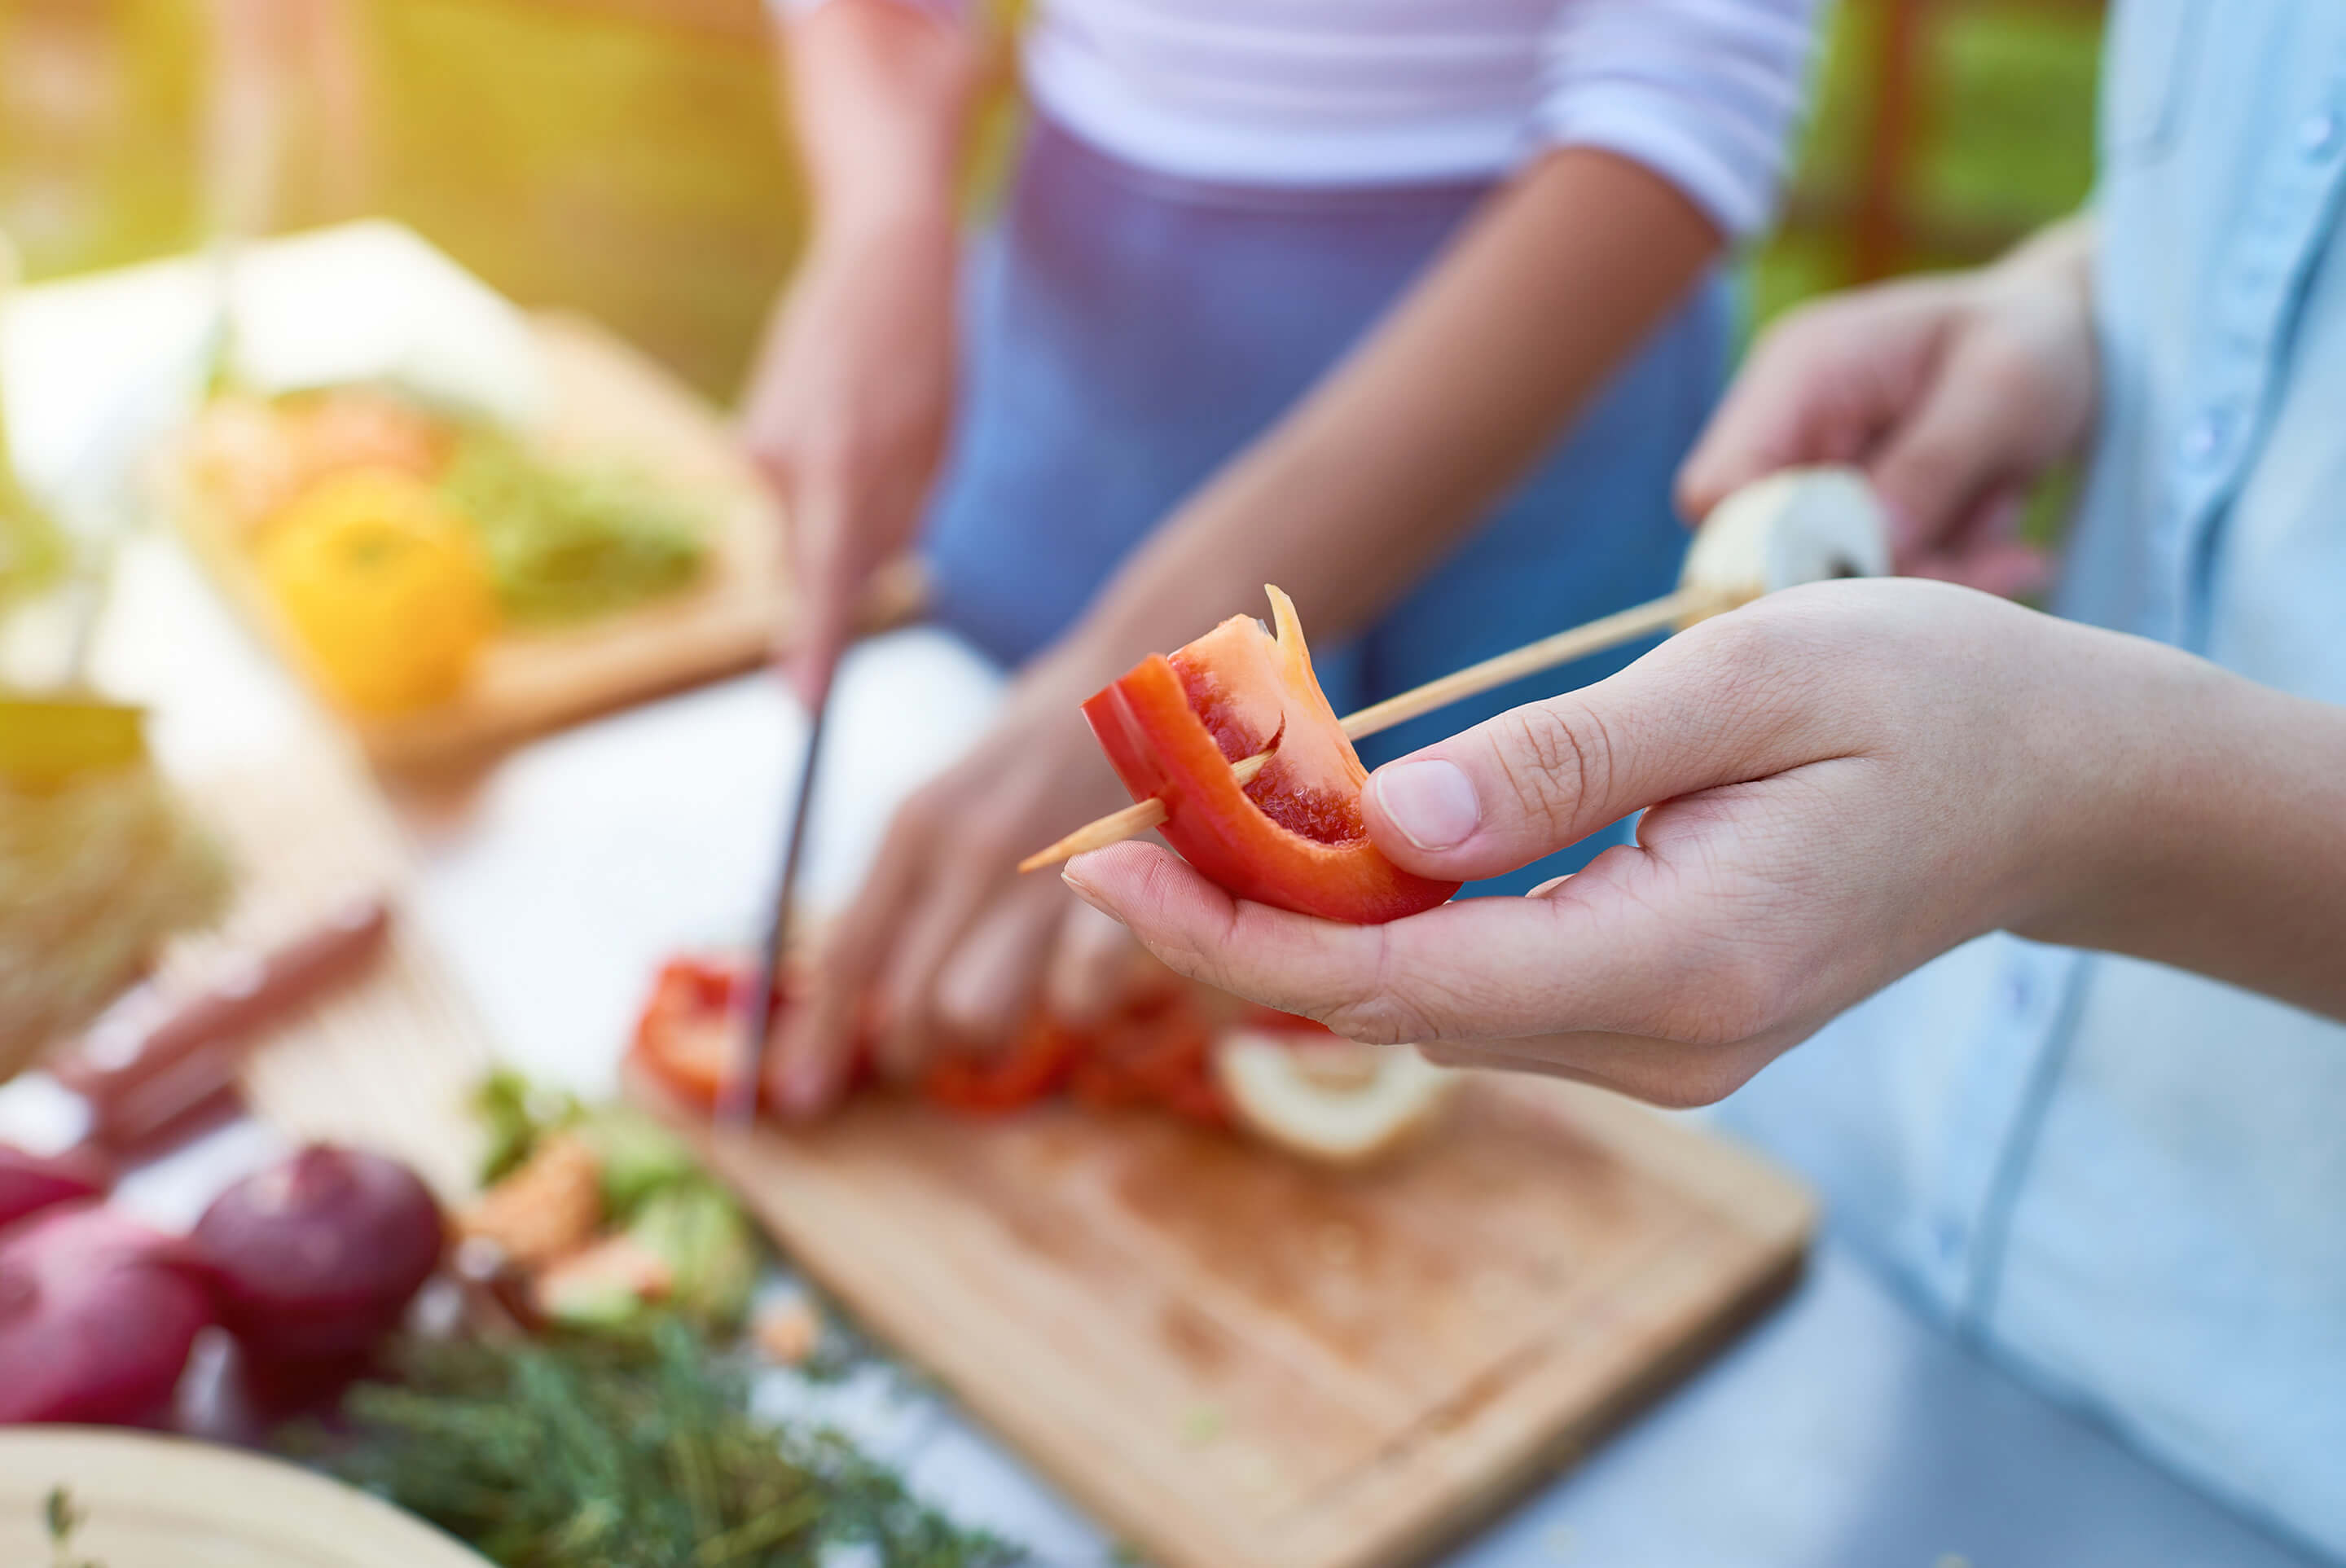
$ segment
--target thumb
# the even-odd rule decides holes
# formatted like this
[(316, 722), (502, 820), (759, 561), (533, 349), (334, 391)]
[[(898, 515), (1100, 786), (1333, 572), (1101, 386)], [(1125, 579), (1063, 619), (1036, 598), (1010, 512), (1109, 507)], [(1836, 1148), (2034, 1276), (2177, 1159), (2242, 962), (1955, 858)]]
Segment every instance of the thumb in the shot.
[(1575, 842), (1642, 808), (1711, 788), (1763, 778), (1832, 753), (1828, 703), (1812, 700), (1817, 681), (1829, 677), (1831, 662), (1802, 649), (1798, 619), (1776, 605), (1756, 605), (1693, 627), (1612, 677), (1584, 689), (1521, 707), (1375, 771), (1363, 793), (1364, 816), (1372, 839), (1387, 857), (1408, 871), (1438, 879), (1474, 880), (1512, 871)]

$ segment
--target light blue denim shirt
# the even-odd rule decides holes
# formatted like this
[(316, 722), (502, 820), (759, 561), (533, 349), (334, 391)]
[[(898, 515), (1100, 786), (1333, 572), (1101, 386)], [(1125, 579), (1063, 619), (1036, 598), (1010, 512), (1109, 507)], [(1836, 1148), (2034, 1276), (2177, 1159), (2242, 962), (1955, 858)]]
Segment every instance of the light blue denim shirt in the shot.
[[(1887, 1263), (1923, 1303), (2004, 1360), (2279, 1531), (2346, 1561), (2346, 1026), (2177, 970), (1993, 936), (1955, 952), (1862, 1006), (1764, 1074), (1723, 1109), (1723, 1120), (1812, 1173), (1850, 1237)], [(2119, 0), (2110, 34), (2102, 106), (2098, 291), (2105, 401), (2096, 461), (2065, 571), (2064, 614), (2185, 646), (2268, 686), (2346, 704), (2346, 0)]]

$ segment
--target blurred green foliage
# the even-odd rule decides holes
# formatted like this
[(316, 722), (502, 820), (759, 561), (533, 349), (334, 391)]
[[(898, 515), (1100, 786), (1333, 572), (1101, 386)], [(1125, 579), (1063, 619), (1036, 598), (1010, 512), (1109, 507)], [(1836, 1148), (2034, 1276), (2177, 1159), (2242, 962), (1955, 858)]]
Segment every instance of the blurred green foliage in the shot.
[[(1941, 0), (1913, 107), (1918, 123), (1913, 177), (1904, 194), (1907, 213), (1919, 228), (1953, 237), (1953, 242), (1922, 245), (1910, 265), (1943, 268), (1975, 261), (1997, 243), (2076, 207), (2089, 191), (2100, 30), (2089, 8), (2068, 3), (2034, 4), (2027, 0)], [(1760, 322), (1800, 299), (1856, 281), (1846, 215), (1859, 190), (1874, 134), (1885, 0), (1841, 0), (1835, 7), (1814, 87), (1816, 97), (1800, 151), (1787, 223), (1749, 261), (1750, 315)]]
[[(756, 0), (348, 0), (372, 92), (365, 189), (335, 197), (307, 187), (286, 219), (302, 224), (377, 209), (407, 219), (517, 300), (581, 308), (611, 322), (716, 395), (730, 394), (805, 226), (802, 197), (780, 136), (769, 51), (759, 36)], [(0, 223), (17, 234), (35, 275), (107, 265), (186, 247), (199, 236), (196, 180), (207, 39), (202, 0), (0, 0)], [(1912, 218), (1956, 242), (1914, 260), (1948, 264), (2076, 204), (2088, 186), (2096, 25), (2077, 5), (2045, 0), (1942, 0), (1916, 103), (1922, 132), (1906, 199)], [(1847, 212), (1872, 137), (1877, 32), (1888, 0), (1841, 0), (1797, 179), (1796, 222), (1752, 260), (1751, 301), (1759, 316), (1849, 277)]]

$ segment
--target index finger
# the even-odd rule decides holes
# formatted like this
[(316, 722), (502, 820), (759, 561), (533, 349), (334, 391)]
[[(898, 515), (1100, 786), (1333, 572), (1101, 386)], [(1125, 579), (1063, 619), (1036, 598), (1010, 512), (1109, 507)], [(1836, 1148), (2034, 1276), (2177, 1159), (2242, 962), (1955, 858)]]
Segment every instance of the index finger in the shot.
[(860, 891), (829, 932), (819, 962), (807, 970), (806, 993), (778, 1021), (773, 1040), (776, 1099), (784, 1114), (803, 1116), (824, 1110), (842, 1086), (865, 1020), (865, 998), (888, 958), (900, 913), (924, 881), (931, 837), (929, 820), (917, 799), (900, 810)]
[(1546, 898), (1464, 900), (1383, 925), (1354, 927), (1232, 898), (1159, 846), (1128, 841), (1072, 860), (1063, 875), (1076, 894), (1126, 925), (1174, 971), (1284, 1012), (1312, 1017), (1350, 1038), (1385, 1044), (1494, 1041), (1578, 1031), (1663, 1036), (1696, 1032), (1679, 1004), (1698, 992), (1700, 949), (1664, 912), (1673, 905), (1666, 878), (1645, 850), (1617, 847)]

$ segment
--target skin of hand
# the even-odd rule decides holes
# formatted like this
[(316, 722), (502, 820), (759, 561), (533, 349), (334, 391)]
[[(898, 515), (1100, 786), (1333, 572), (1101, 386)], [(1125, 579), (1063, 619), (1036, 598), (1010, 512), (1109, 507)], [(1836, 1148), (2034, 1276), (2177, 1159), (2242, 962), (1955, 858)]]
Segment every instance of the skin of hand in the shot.
[(909, 546), (944, 446), (954, 402), (960, 150), (980, 54), (969, 36), (892, 0), (837, 0), (792, 25), (782, 61), (816, 213), (812, 238), (770, 322), (743, 397), (742, 440), (780, 499), (788, 520), (793, 605), (785, 657), (793, 683), (810, 703), (823, 693), (874, 570)]
[(1519, 866), (1643, 807), (1637, 840), (1526, 898), (1466, 900), (1377, 928), (1339, 925), (1233, 899), (1160, 847), (1127, 842), (1071, 861), (1065, 878), (1178, 972), (1369, 1042), (1414, 1042), (1436, 1062), (1545, 1072), (1678, 1107), (1716, 1102), (1841, 1012), (1951, 947), (1991, 930), (2150, 957), (2346, 1018), (2337, 933), (2346, 930), (2346, 710), (2274, 692), (2166, 647), (2052, 618), (1972, 590), (1937, 583), (1886, 580), (1797, 588), (1691, 628), (1611, 680), (1513, 712), (1377, 771), (1363, 799), (1372, 839), (1398, 864), (1429, 876), (1480, 878)]
[(1720, 248), (1720, 235), (1677, 188), (1638, 165), (1606, 153), (1571, 148), (1548, 154), (1494, 195), (1361, 346), (1282, 419), (1168, 518), (1106, 586), (1081, 623), (1022, 677), (1003, 718), (972, 755), (900, 811), (865, 886), (835, 928), (772, 1052), (776, 1103), (789, 1114), (813, 1115), (835, 1098), (867, 989), (876, 992), (882, 1069), (905, 1075), (940, 1042), (982, 1052), (1010, 1036), (1048, 976), (1056, 1003), (1075, 1008), (1128, 964), (1102, 922), (1069, 923), (1074, 902), (1052, 878), (1017, 878), (1015, 860), (1083, 822), (1128, 803), (1076, 710), (1080, 702), (1148, 653), (1181, 646), (1277, 581), (1293, 595), (1319, 635), (1337, 638), (1368, 623), (1485, 511), (1703, 273)]
[(827, 932), (799, 1003), (784, 1018), (770, 1064), (771, 1099), (786, 1115), (809, 1115), (827, 1108), (840, 1090), (858, 1029), (878, 1024), (878, 1065), (892, 1077), (909, 1076), (940, 1042), (981, 1053), (1004, 1042), (1040, 999), (1062, 1020), (1079, 1026), (1103, 1013), (1153, 971), (1162, 984), (1163, 972), (1120, 926), (1072, 900), (1055, 877), (1018, 877), (1015, 862), (1074, 824), (1126, 805), (1126, 795), (1101, 760), (1077, 707), (1097, 683), (1047, 657), (1020, 678), (1000, 719), (971, 752), (900, 807), (859, 894)]
[(1996, 265), (1976, 272), (1903, 280), (1830, 298), (1792, 311), (1763, 337), (1679, 475), (1678, 500), (1684, 515), (1699, 519), (1736, 487), (1792, 465), (1855, 463), (1868, 473), (1894, 518), (1895, 569), (2008, 595), (2040, 587), (2049, 574), (2048, 558), (2015, 537), (2029, 485), (2083, 445), (2098, 409), (2098, 358), (2090, 297), (2093, 229), (2079, 219), (2046, 231)]

